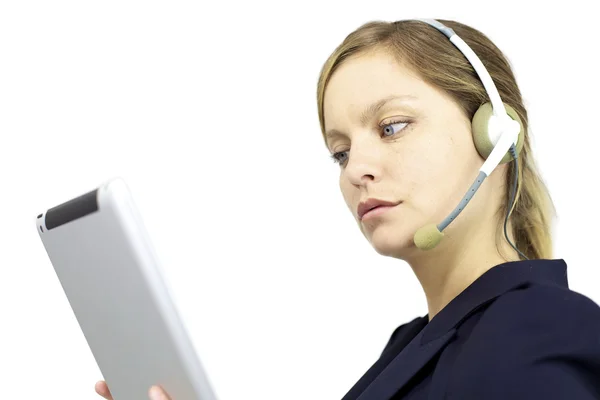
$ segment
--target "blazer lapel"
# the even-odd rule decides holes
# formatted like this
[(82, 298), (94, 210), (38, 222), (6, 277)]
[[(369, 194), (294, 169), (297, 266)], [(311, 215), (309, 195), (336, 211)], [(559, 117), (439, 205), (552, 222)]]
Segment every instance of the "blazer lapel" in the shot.
[(425, 329), (418, 334), (383, 370), (362, 393), (356, 400), (388, 400), (397, 392), (431, 359), (454, 337), (457, 330), (453, 328), (445, 334), (433, 340), (423, 344), (423, 336)]

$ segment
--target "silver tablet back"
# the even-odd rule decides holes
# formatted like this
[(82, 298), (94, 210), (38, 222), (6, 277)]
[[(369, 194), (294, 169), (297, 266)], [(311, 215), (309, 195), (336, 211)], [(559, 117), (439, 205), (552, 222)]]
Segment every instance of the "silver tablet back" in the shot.
[(174, 400), (216, 400), (215, 396), (183, 324), (169, 295), (169, 291), (141, 218), (124, 180), (116, 177), (92, 191), (48, 210), (36, 219), (36, 227), (52, 264), (89, 346), (115, 400), (148, 400), (148, 388), (156, 384), (162, 385)]

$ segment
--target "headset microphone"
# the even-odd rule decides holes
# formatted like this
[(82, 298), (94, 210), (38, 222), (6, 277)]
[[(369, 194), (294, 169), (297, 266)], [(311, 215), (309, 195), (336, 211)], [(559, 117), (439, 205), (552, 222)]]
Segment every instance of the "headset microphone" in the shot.
[[(514, 160), (518, 163), (518, 154), (522, 149), (524, 137), (521, 120), (513, 108), (502, 102), (496, 87), (490, 75), (478, 57), (466, 43), (450, 28), (436, 20), (428, 19), (416, 19), (430, 25), (442, 32), (465, 56), (474, 68), (482, 82), (491, 100), (479, 107), (472, 120), (472, 131), (475, 147), (485, 160), (475, 180), (457, 207), (439, 224), (432, 223), (424, 226), (417, 231), (414, 236), (414, 243), (419, 249), (426, 250), (432, 249), (438, 245), (444, 236), (443, 231), (464, 209), (484, 181), (499, 164)], [(508, 207), (512, 206), (514, 197), (514, 187), (512, 198)], [(526, 258), (509, 240), (510, 244), (525, 258)], [(518, 168), (515, 168), (515, 175), (518, 175)]]
[(494, 147), (492, 152), (481, 168), (477, 177), (459, 204), (442, 223), (438, 225), (434, 224), (427, 225), (421, 228), (415, 233), (414, 240), (416, 246), (423, 250), (428, 250), (434, 248), (440, 242), (444, 235), (442, 232), (463, 210), (477, 191), (484, 180), (495, 168), (499, 163), (501, 159), (513, 145), (517, 142), (520, 126), (514, 127), (515, 126), (506, 128), (500, 139)]

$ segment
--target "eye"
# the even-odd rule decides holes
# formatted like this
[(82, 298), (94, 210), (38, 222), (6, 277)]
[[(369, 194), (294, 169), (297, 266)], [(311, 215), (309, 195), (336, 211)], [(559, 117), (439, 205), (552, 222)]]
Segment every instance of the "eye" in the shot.
[(395, 134), (404, 129), (406, 125), (407, 125), (412, 121), (404, 120), (393, 120), (395, 121), (388, 122), (379, 126), (382, 128), (382, 135), (388, 137), (395, 135)]
[[(379, 125), (381, 132), (382, 136), (386, 137), (390, 137), (405, 129), (407, 125), (411, 124), (413, 122), (409, 120), (393, 120)], [(348, 150), (346, 151), (341, 151), (334, 153), (330, 156), (335, 163), (341, 166), (345, 164), (348, 159)]]
[(348, 151), (341, 151), (332, 154), (331, 157), (335, 163), (342, 165), (345, 163), (348, 157)]

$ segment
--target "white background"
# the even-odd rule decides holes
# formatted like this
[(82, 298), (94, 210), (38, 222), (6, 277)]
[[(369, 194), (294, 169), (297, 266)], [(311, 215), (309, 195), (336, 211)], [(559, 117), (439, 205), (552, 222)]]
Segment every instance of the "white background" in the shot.
[(35, 230), (35, 217), (46, 209), (91, 190), (114, 175), (127, 180), (164, 267), (183, 318), (220, 399), (340, 399), (377, 358), (395, 327), (427, 312), (424, 297), (410, 268), (403, 262), (377, 255), (360, 233), (344, 203), (337, 186), (338, 167), (331, 162), (319, 132), (315, 94), (319, 70), (327, 57), (348, 33), (367, 21), (427, 17), (459, 20), (483, 31), (504, 51), (513, 66), (529, 111), (535, 154), (558, 208), (555, 257), (567, 260), (571, 287), (600, 303), (598, 262), (593, 234), (600, 223), (597, 205), (598, 91), (598, 34), (591, 2), (544, 3), (543, 15), (537, 2), (502, 1), (499, 8), (476, 1), (299, 2), (61, 1), (4, 1), (0, 7), (0, 359), (3, 399), (97, 399), (93, 384), (102, 377)]

